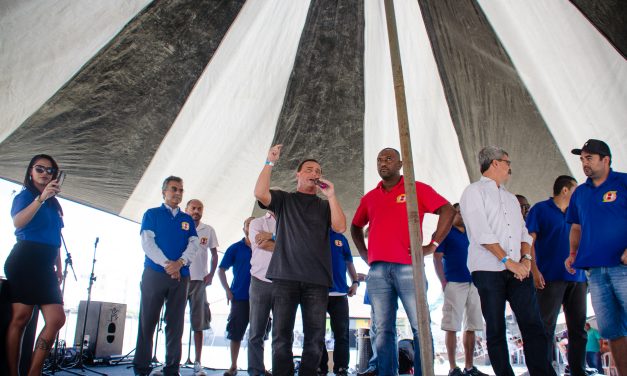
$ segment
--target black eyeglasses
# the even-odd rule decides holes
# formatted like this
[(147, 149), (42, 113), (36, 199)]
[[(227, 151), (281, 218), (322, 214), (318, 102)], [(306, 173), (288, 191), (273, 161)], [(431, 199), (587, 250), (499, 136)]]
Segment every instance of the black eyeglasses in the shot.
[(53, 167), (47, 167), (39, 165), (36, 165), (32, 167), (37, 173), (42, 174), (45, 172), (49, 175), (53, 175), (56, 173), (57, 169)]
[(508, 166), (511, 166), (511, 160), (497, 159), (496, 160), (500, 162), (504, 162), (507, 163)]
[(175, 186), (170, 186), (172, 187), (167, 188), (171, 191), (176, 193), (177, 192), (183, 193), (184, 191), (184, 189), (183, 188), (179, 188)]

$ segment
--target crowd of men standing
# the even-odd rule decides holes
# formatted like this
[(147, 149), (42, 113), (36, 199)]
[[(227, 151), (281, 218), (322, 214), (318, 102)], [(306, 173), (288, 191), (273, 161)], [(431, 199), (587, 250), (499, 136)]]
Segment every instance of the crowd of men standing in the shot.
[[(434, 254), (435, 268), (445, 293), (442, 328), (445, 332), (451, 375), (483, 375), (472, 363), (476, 332), (485, 330), (489, 357), (495, 374), (513, 376), (506, 338), (505, 308), (508, 301), (520, 328), (528, 370), (531, 375), (556, 375), (552, 365), (555, 325), (561, 305), (564, 309), (569, 337), (568, 359), (572, 375), (585, 375), (586, 339), (586, 286), (590, 290), (601, 336), (608, 339), (620, 374), (627, 374), (627, 349), (627, 174), (612, 171), (610, 149), (603, 141), (590, 140), (580, 149), (572, 149), (580, 158), (587, 181), (578, 187), (573, 177), (561, 176), (555, 180), (552, 197), (532, 207), (525, 223), (519, 199), (504, 187), (512, 173), (510, 155), (500, 147), (486, 146), (477, 155), (482, 178), (467, 187), (455, 207), (426, 183), (416, 182), (420, 222), (426, 213), (438, 215), (437, 227), (428, 244), (423, 247), (423, 255)], [(348, 371), (348, 297), (355, 294), (359, 282), (345, 237), (347, 221), (332, 183), (322, 177), (322, 167), (314, 158), (301, 161), (296, 172), (296, 191), (270, 189), (272, 168), (280, 158), (282, 145), (272, 146), (254, 189), (254, 195), (266, 215), (244, 221), (244, 238), (228, 248), (217, 271), (231, 308), (227, 327), (232, 363), (225, 376), (235, 376), (240, 345), (249, 322), (248, 369), (249, 375), (270, 375), (263, 362), (264, 342), (272, 323), (272, 375), (294, 375), (293, 348), (295, 315), (300, 305), (304, 335), (303, 349), (299, 370), (300, 376), (327, 374), (324, 342), (327, 312), (335, 338), (334, 375), (345, 375)], [(153, 333), (165, 302), (166, 361), (161, 374), (178, 376), (186, 301), (190, 301), (192, 326), (196, 348), (195, 374), (204, 375), (201, 365), (202, 331), (208, 327), (210, 318), (204, 287), (211, 284), (217, 265), (217, 240), (211, 227), (201, 223), (202, 202), (189, 200), (184, 213), (179, 207), (183, 193), (183, 180), (172, 175), (163, 182), (163, 206), (146, 211), (141, 226), (142, 247), (147, 255), (141, 285), (141, 309), (134, 368), (136, 375), (150, 375)], [(366, 281), (372, 307), (376, 361), (363, 375), (397, 375), (398, 369), (396, 314), (400, 298), (412, 329), (414, 348), (414, 374), (421, 375), (418, 327), (404, 184), (401, 156), (397, 150), (385, 147), (377, 156), (377, 169), (382, 181), (362, 197), (349, 229), (359, 254), (370, 267)], [(466, 363), (463, 370), (455, 364), (456, 333), (462, 329)], [(234, 280), (228, 285), (225, 271), (233, 267)], [(209, 250), (211, 254), (211, 270), (206, 269)], [(368, 226), (368, 242), (363, 231)]]

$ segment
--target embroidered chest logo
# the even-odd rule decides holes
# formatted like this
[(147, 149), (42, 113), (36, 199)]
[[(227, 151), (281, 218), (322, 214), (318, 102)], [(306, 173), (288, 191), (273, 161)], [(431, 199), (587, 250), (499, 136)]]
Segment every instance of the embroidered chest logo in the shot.
[(206, 237), (202, 237), (200, 240), (200, 244), (204, 246), (205, 244), (206, 246), (208, 242), (208, 238)]
[(617, 196), (617, 191), (607, 191), (603, 196), (603, 202), (612, 202), (616, 200)]
[(341, 247), (343, 246), (343, 242), (340, 240), (335, 240), (335, 244), (337, 247)]
[(181, 226), (182, 230), (188, 231), (190, 227), (189, 223), (187, 222), (181, 222)]
[(406, 201), (406, 196), (404, 193), (399, 195), (396, 198), (396, 203), (405, 203)]

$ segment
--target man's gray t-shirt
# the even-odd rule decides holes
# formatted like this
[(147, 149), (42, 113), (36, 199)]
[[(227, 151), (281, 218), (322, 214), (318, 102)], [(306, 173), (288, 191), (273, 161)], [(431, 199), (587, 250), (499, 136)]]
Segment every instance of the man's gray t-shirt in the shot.
[(276, 216), (276, 242), (274, 252), (266, 275), (267, 279), (279, 279), (309, 283), (332, 287), (331, 256), (329, 238), (329, 232), (331, 221), (330, 207), (328, 201), (322, 199), (314, 194), (307, 194), (299, 192), (287, 192), (279, 190), (271, 190), (271, 204), (266, 208), (259, 202), (260, 207), (273, 211)]

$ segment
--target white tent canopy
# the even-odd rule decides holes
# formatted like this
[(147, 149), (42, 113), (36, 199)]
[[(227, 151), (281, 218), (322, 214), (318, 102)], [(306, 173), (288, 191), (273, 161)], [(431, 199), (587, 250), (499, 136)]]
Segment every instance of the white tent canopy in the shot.
[[(236, 238), (242, 220), (254, 210), (253, 187), (269, 147), (276, 141), (286, 144), (284, 156), (276, 168), (272, 184), (293, 190), (292, 172), (299, 158), (318, 157), (328, 178), (336, 183), (342, 204), (350, 218), (362, 194), (378, 182), (374, 157), (381, 148), (399, 145), (383, 3), (377, 0), (351, 1), (212, 1), (180, 0), (151, 2), (146, 0), (76, 1), (8, 0), (0, 5), (0, 177), (19, 182), (30, 156), (43, 152), (53, 155), (69, 174), (64, 190), (65, 197), (138, 222), (146, 209), (160, 204), (162, 179), (171, 174), (184, 178), (187, 199), (200, 198), (205, 204), (205, 216), (224, 237)], [(609, 7), (586, 10), (576, 1), (531, 2), (486, 0), (461, 3), (453, 0), (395, 0), (417, 180), (425, 181), (454, 203), (465, 186), (479, 174), (475, 156), (481, 146), (496, 143), (510, 152), (514, 170), (510, 189), (535, 201), (550, 195), (552, 182), (559, 174), (572, 174), (581, 181), (584, 177), (576, 157), (568, 152), (591, 138), (605, 139), (612, 149), (614, 169), (627, 171), (627, 66), (624, 56), (625, 34), (624, 14)]]

